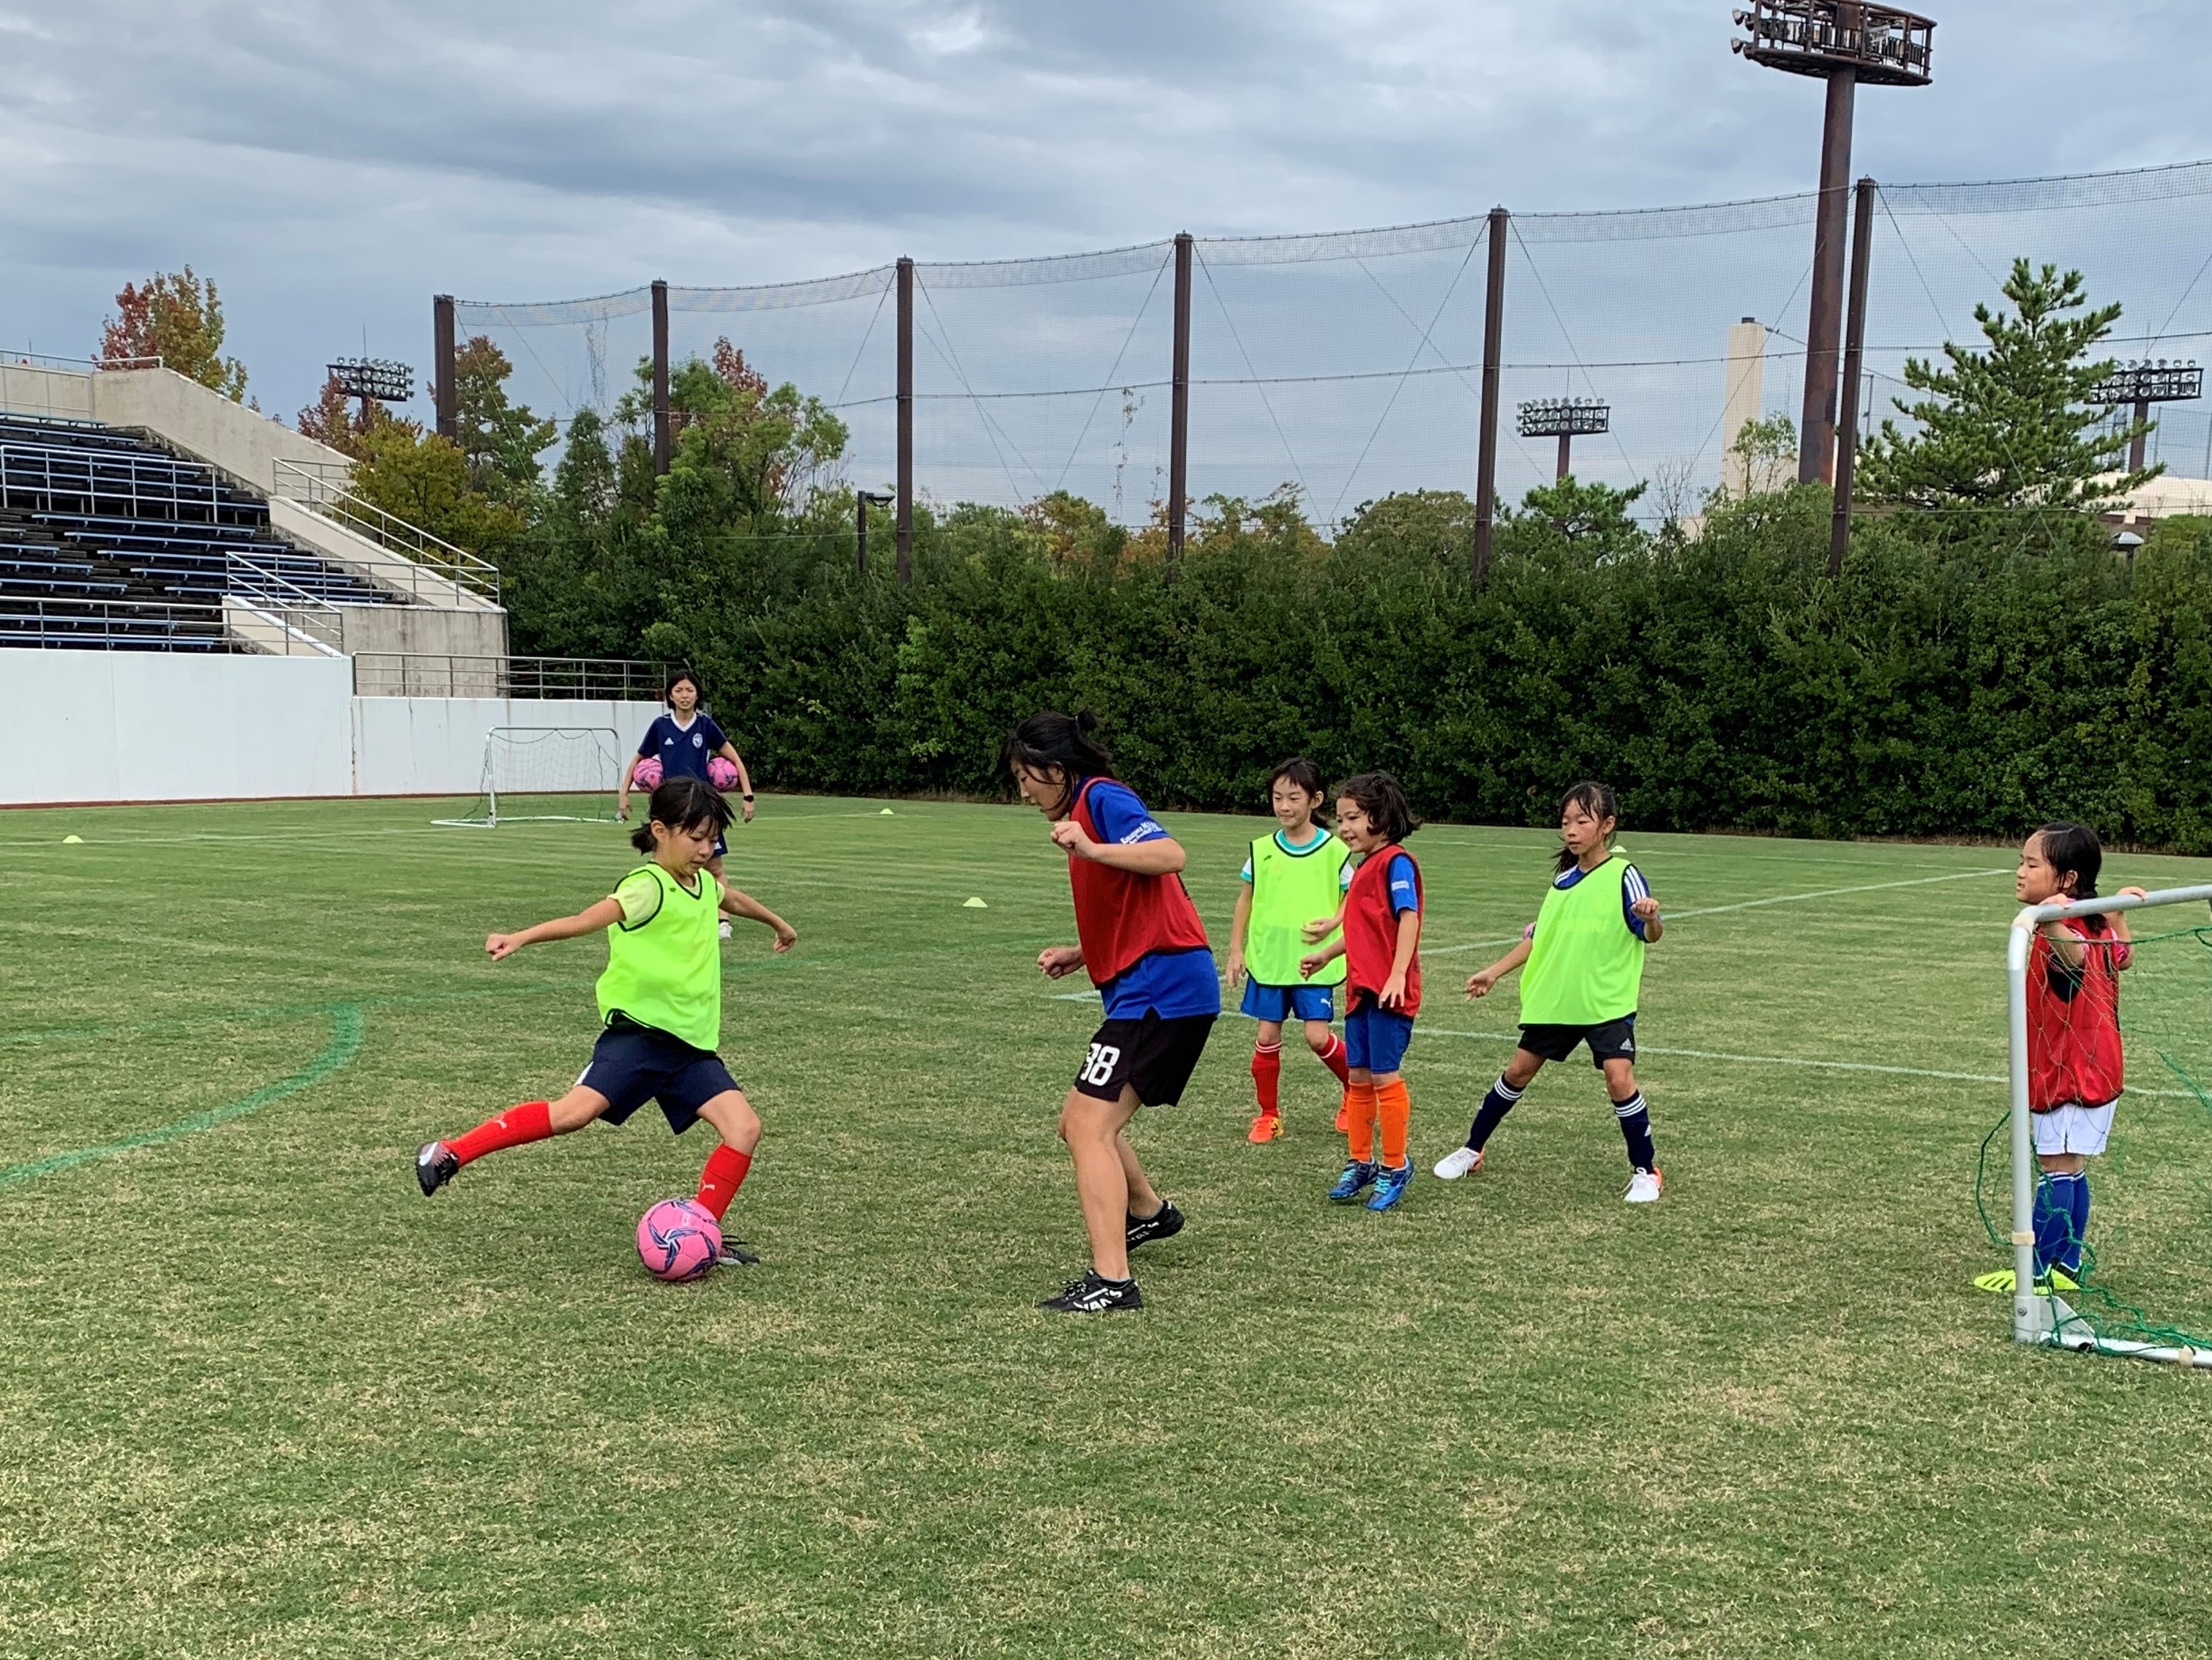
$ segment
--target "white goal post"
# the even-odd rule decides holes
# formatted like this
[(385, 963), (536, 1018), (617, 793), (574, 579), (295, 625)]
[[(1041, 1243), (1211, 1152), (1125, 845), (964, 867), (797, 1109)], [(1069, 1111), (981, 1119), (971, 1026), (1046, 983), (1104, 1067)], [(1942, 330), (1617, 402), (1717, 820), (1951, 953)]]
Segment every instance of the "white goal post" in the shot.
[(614, 823), (624, 753), (619, 735), (612, 727), (502, 726), (489, 729), (484, 745), (481, 792), (473, 812), (464, 817), (433, 820), (436, 824), (492, 829), (505, 822), (572, 822)]
[(2069, 915), (2105, 915), (2212, 901), (2212, 885), (2155, 891), (2140, 897), (2118, 896), (2030, 907), (2020, 911), (2011, 927), (2007, 958), (2012, 1199), (2011, 1243), (2014, 1254), (2014, 1335), (2017, 1341), (2212, 1369), (2212, 1350), (2106, 1336), (2053, 1291), (2038, 1295), (2034, 1285), (2034, 1228), (2039, 1169), (2033, 1143), (2027, 1002), (2027, 974), (2035, 931), (2041, 923)]

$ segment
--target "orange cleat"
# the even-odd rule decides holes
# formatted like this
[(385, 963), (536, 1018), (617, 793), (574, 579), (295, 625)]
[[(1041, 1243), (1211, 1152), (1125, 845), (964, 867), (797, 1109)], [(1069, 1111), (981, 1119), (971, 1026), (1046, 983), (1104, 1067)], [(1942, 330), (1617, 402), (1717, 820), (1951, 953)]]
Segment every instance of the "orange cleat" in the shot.
[(1349, 1128), (1349, 1101), (1348, 1092), (1340, 1103), (1339, 1110), (1334, 1122), (1335, 1132), (1340, 1134), (1347, 1134)]
[(1281, 1138), (1283, 1133), (1282, 1121), (1279, 1113), (1262, 1113), (1255, 1117), (1247, 1139), (1253, 1145), (1261, 1144)]

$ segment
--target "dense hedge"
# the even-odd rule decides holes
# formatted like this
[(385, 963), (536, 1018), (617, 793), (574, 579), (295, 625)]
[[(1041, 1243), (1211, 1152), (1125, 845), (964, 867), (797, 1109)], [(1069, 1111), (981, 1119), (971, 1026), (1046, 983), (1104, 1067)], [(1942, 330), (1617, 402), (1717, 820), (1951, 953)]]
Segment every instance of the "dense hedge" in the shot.
[(1015, 516), (968, 511), (928, 530), (912, 587), (847, 575), (841, 562), (741, 581), (713, 624), (690, 636), (718, 709), (766, 785), (856, 793), (1006, 793), (994, 759), (1006, 730), (1040, 706), (1098, 711), (1127, 776), (1161, 804), (1257, 810), (1271, 763), (1301, 751), (1334, 774), (1383, 766), (1402, 777), (1421, 812), (1468, 822), (1546, 823), (1564, 786), (1583, 775), (1613, 781), (1638, 827), (1769, 830), (1810, 835), (2013, 835), (2051, 816), (2080, 817), (2117, 841), (2212, 850), (2212, 547), (2197, 524), (2168, 524), (2129, 572), (2092, 520), (1986, 520), (1947, 536), (1922, 525), (1863, 523), (1842, 577), (1826, 577), (1826, 495), (1817, 489), (1756, 500), (1713, 514), (1698, 538), (1567, 535), (1534, 514), (1509, 524), (1487, 587), (1475, 591), (1461, 560), (1410, 538), (1345, 537), (1332, 551), (1256, 534), (1212, 536), (1170, 580), (1158, 562), (1054, 561)]

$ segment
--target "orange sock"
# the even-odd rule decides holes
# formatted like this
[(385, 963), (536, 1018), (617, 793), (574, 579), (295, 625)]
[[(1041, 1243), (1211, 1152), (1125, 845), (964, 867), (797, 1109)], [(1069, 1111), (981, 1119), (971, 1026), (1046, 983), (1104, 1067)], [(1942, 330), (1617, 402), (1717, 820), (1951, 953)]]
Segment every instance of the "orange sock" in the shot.
[(1371, 1162), (1377, 1110), (1377, 1091), (1371, 1081), (1351, 1080), (1346, 1090), (1349, 1116), (1347, 1134), (1349, 1158), (1356, 1162)]
[(1389, 1084), (1375, 1086), (1372, 1091), (1376, 1112), (1381, 1126), (1382, 1164), (1392, 1169), (1403, 1168), (1407, 1163), (1410, 1105), (1408, 1090), (1402, 1078)]

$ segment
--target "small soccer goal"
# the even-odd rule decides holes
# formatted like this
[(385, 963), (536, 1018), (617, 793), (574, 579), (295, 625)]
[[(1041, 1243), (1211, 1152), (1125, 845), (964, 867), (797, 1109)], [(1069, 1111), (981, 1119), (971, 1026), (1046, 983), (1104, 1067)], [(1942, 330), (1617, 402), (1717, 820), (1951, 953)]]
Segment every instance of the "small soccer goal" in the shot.
[(580, 727), (491, 727), (484, 743), (481, 793), (472, 812), (464, 816), (432, 821), (441, 825), (486, 828), (519, 822), (614, 823), (623, 769), (623, 746), (616, 729)]
[[(2014, 1337), (2021, 1342), (2212, 1369), (2212, 885), (2027, 908), (2014, 921), (2008, 942), (2009, 1112), (2011, 1231), (2003, 1235), (1991, 1216), (2002, 1205), (1978, 1178), (1978, 1197), (1993, 1242), (2011, 1247)], [(2087, 944), (2085, 964), (2098, 952), (2112, 966), (2125, 1079), (2103, 1154), (2088, 1158), (2087, 1225), (2075, 1233), (2057, 1188), (2042, 1193), (2031, 1103), (2031, 975), (2050, 978), (2042, 1015), (2056, 1044), (2094, 1020), (2111, 1025), (2080, 979), (2034, 952), (2037, 928), (2057, 917), (2126, 916), (2133, 936), (2128, 946)], [(2038, 1222), (2064, 1224), (2063, 1250), (2080, 1264), (2037, 1283)], [(1995, 1129), (1984, 1144), (1983, 1171), (1990, 1171)]]

